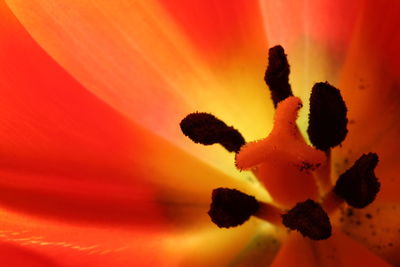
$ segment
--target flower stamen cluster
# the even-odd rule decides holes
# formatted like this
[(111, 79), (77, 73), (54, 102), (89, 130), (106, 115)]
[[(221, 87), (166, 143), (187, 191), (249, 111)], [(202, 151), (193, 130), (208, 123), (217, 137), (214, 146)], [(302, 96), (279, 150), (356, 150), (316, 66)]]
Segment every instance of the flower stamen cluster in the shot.
[(237, 226), (248, 220), (252, 215), (276, 225), (283, 225), (289, 229), (298, 231), (303, 235), (314, 240), (322, 240), (331, 237), (332, 228), (329, 215), (345, 203), (355, 208), (363, 208), (373, 202), (380, 189), (380, 184), (373, 171), (378, 163), (378, 156), (374, 153), (369, 153), (360, 157), (351, 168), (338, 177), (335, 186), (332, 185), (329, 171), (331, 150), (342, 143), (347, 135), (347, 108), (339, 90), (326, 82), (317, 83), (313, 86), (310, 99), (309, 123), (307, 132), (311, 145), (307, 144), (296, 124), (298, 112), (302, 105), (301, 100), (293, 95), (289, 81), (290, 68), (282, 46), (275, 46), (269, 50), (268, 67), (264, 78), (271, 91), (271, 98), (276, 109), (273, 129), (265, 139), (246, 143), (240, 132), (208, 113), (192, 113), (183, 119), (180, 126), (184, 134), (197, 143), (208, 145), (219, 143), (229, 151), (236, 153), (236, 167), (240, 170), (250, 170), (265, 187), (273, 198), (273, 203), (265, 203), (235, 189), (219, 188), (213, 190), (212, 201), (208, 214), (217, 226), (227, 228)]

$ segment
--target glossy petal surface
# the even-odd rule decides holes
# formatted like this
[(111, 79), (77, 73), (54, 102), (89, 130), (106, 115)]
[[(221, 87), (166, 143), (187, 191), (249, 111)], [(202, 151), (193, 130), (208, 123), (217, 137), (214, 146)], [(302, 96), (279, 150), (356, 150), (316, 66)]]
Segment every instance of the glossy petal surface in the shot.
[[(120, 266), (139, 264), (145, 266), (205, 266), (210, 265), (253, 266), (270, 263), (276, 248), (271, 251), (266, 249), (270, 236), (260, 232), (260, 225), (252, 219), (243, 229), (221, 233), (210, 227), (206, 214), (211, 190), (220, 186), (232, 187), (266, 197), (260, 188), (243, 182), (247, 174), (238, 175), (232, 164), (234, 157), (226, 157), (223, 148), (206, 148), (189, 144), (179, 131), (178, 123), (187, 114), (198, 110), (210, 112), (239, 129), (248, 140), (257, 140), (271, 129), (273, 111), (266, 88), (262, 81), (267, 47), (279, 43), (286, 47), (292, 66), (294, 93), (306, 100), (313, 82), (329, 80), (342, 89), (351, 117), (350, 135), (342, 147), (334, 152), (334, 175), (343, 172), (360, 153), (375, 152), (382, 158), (376, 174), (382, 180), (382, 192), (368, 212), (377, 216), (375, 224), (383, 227), (378, 239), (368, 231), (368, 223), (359, 228), (345, 220), (343, 228), (352, 236), (386, 259), (398, 264), (398, 223), (395, 219), (400, 186), (398, 177), (399, 96), (398, 17), (400, 6), (396, 1), (261, 1), (191, 1), (187, 3), (167, 1), (82, 1), (8, 0), (7, 4), (18, 19), (18, 23), (5, 4), (0, 3), (0, 71), (1, 93), (0, 140), (1, 174), (0, 191), (2, 239), (0, 259), (10, 266)], [(323, 256), (339, 243), (354, 244), (340, 235), (316, 249)], [(355, 244), (351, 251), (379, 265), (384, 263)], [(307, 246), (301, 246), (303, 256), (309, 264), (314, 261)], [(305, 131), (306, 107), (300, 117), (300, 130)], [(336, 256), (357, 266), (343, 250)], [(181, 250), (177, 255), (166, 248), (178, 245)], [(291, 239), (279, 255), (285, 255), (291, 245)], [(155, 251), (159, 252), (154, 258), (144, 257)], [(339, 262), (327, 260), (326, 266)]]
[[(21, 264), (28, 266), (125, 266), (130, 263), (147, 265), (171, 266), (182, 260), (168, 251), (168, 257), (162, 256), (164, 249), (170, 245), (168, 241), (177, 228), (199, 226), (208, 231), (209, 220), (206, 215), (210, 191), (217, 186), (226, 185), (242, 187), (233, 180), (195, 159), (166, 141), (131, 122), (88, 92), (83, 87), (58, 65), (29, 37), (6, 7), (2, 4), (0, 29), (3, 37), (1, 44), (2, 119), (1, 128), (2, 166), (1, 170), (2, 180), (0, 185), (2, 209), (1, 219), (2, 231), (0, 237), (4, 244), (3, 262), (7, 262), (9, 266)], [(255, 227), (251, 224), (246, 228), (238, 229), (238, 239), (248, 238)], [(241, 241), (219, 245), (240, 250)], [(200, 242), (210, 242), (200, 232), (191, 235)], [(182, 233), (176, 242), (181, 245), (189, 241), (188, 236)], [(192, 187), (193, 180), (202, 181), (197, 188)], [(143, 255), (153, 254), (156, 249), (158, 254), (151, 258)], [(214, 233), (216, 239), (220, 234)]]
[[(218, 1), (198, 1), (182, 6), (170, 1), (137, 1), (123, 0), (110, 2), (105, 0), (65, 1), (49, 2), (45, 0), (26, 1), (12, 0), (7, 3), (35, 40), (60, 64), (89, 90), (117, 110), (152, 131), (164, 137), (207, 162), (234, 176), (235, 171), (229, 158), (225, 158), (223, 149), (217, 149), (206, 155), (202, 149), (194, 145), (189, 145), (176, 126), (184, 116), (194, 111), (209, 111), (230, 125), (234, 125), (246, 138), (257, 139), (270, 125), (272, 106), (269, 101), (267, 90), (261, 78), (266, 60), (259, 55), (266, 55), (267, 45), (263, 33), (262, 21), (257, 2), (236, 1), (228, 4)], [(257, 117), (260, 124), (255, 125), (248, 118)], [(198, 38), (210, 37), (210, 42), (199, 42)], [(226, 100), (222, 106), (220, 99)], [(203, 12), (207, 9), (207, 16)]]

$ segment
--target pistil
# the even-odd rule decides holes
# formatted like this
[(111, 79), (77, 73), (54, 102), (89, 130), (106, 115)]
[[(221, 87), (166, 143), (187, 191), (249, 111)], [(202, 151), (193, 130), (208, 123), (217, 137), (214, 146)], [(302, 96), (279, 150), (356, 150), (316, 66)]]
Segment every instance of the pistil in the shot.
[(278, 104), (275, 116), (274, 128), (268, 136), (262, 140), (249, 143), (243, 146), (236, 156), (236, 166), (241, 170), (249, 170), (256, 169), (257, 178), (265, 185), (275, 202), (283, 207), (289, 208), (296, 204), (300, 199), (318, 199), (319, 194), (317, 186), (311, 172), (320, 167), (325, 160), (324, 153), (306, 144), (299, 131), (296, 124), (297, 114), (298, 110), (302, 107), (301, 100), (295, 97), (289, 97)]

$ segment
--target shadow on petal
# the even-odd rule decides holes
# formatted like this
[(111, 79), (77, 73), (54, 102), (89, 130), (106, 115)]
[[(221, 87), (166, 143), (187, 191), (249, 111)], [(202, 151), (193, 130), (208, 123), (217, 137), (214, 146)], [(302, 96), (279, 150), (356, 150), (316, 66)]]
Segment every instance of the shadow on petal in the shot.
[(30, 267), (54, 267), (63, 266), (58, 264), (54, 261), (46, 256), (36, 252), (33, 250), (29, 249), (16, 245), (8, 243), (2, 242), (0, 244), (0, 261), (2, 266), (13, 267), (19, 267), (23, 266)]
[(148, 187), (138, 186), (123, 195), (105, 189), (101, 190), (90, 188), (77, 192), (73, 192), (63, 187), (59, 180), (60, 188), (56, 188), (52, 190), (28, 187), (27, 188), (15, 187), (8, 185), (0, 184), (0, 200), (1, 206), (22, 213), (34, 214), (36, 216), (42, 216), (49, 219), (56, 219), (64, 221), (72, 221), (80, 223), (101, 224), (116, 224), (129, 226), (158, 227), (165, 225), (165, 218), (163, 218), (160, 205), (155, 202), (154, 194), (148, 193)]

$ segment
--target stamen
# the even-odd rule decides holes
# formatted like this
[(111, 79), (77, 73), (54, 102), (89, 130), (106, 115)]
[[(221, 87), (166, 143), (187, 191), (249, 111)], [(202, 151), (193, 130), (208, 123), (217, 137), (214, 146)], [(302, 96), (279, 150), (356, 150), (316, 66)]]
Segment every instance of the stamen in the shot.
[[(327, 83), (317, 83), (313, 86), (310, 101), (309, 125), (307, 131), (313, 147), (306, 143), (296, 124), (299, 109), (303, 106), (301, 100), (293, 95), (289, 81), (290, 67), (284, 49), (279, 45), (269, 49), (268, 64), (264, 79), (270, 90), (273, 103), (276, 109), (273, 129), (265, 139), (246, 144), (245, 140), (239, 132), (211, 114), (198, 112), (187, 115), (180, 123), (181, 131), (193, 141), (205, 145), (220, 144), (230, 152), (236, 152), (236, 167), (240, 170), (251, 170), (267, 189), (274, 202), (270, 203), (260, 202), (254, 197), (234, 189), (224, 188), (215, 188), (212, 193), (212, 201), (208, 214), (213, 222), (220, 228), (228, 228), (240, 225), (253, 216), (278, 226), (283, 225), (290, 229), (299, 231), (302, 235), (313, 240), (323, 240), (332, 236), (332, 227), (328, 213), (333, 213), (346, 202), (356, 208), (362, 208), (373, 202), (381, 186), (375, 175), (374, 170), (378, 162), (378, 157), (374, 152), (361, 156), (352, 167), (340, 176), (333, 188), (331, 179), (330, 158), (331, 148), (341, 144), (347, 135), (347, 109), (339, 90)], [(323, 196), (320, 204), (311, 199), (320, 199)], [(283, 214), (282, 209), (292, 208)], [(320, 188), (320, 196), (316, 182)], [(306, 199), (304, 202), (297, 202)]]
[(328, 215), (334, 212), (341, 207), (341, 206), (344, 202), (343, 198), (340, 197), (332, 190), (327, 193), (323, 198), (322, 204), (321, 205)]
[(282, 46), (278, 45), (269, 49), (268, 62), (268, 66), (265, 75), (264, 79), (266, 83), (269, 87), (271, 92), (271, 97), (273, 101), (275, 109), (279, 102), (285, 99), (290, 96), (293, 96), (289, 82), (290, 67), (287, 60), (284, 50)]
[(375, 175), (374, 170), (377, 165), (379, 160), (377, 154), (373, 153), (369, 153), (361, 156), (354, 164), (354, 165), (339, 177), (334, 188), (334, 192), (341, 197), (350, 205), (355, 208), (364, 208), (375, 200), (376, 196), (380, 189), (380, 183)]
[(287, 227), (293, 230), (297, 230), (304, 236), (308, 237), (313, 240), (323, 240), (328, 238), (331, 236), (332, 228), (329, 217), (322, 207), (317, 203), (310, 199), (309, 199), (304, 202), (299, 203), (293, 208), (287, 212), (287, 214), (282, 215), (282, 223)]
[(241, 146), (245, 144), (245, 141), (241, 134), (235, 129), (232, 127), (227, 126), (224, 122), (218, 119), (211, 114), (205, 113), (192, 113), (188, 115), (181, 121), (180, 126), (183, 133), (193, 141), (204, 145), (211, 145), (217, 143), (221, 144), (222, 146), (230, 152), (238, 152)]
[(258, 201), (252, 196), (250, 196), (235, 189), (223, 188), (218, 188), (213, 190), (212, 195), (212, 201), (210, 209), (208, 213), (211, 219), (218, 227), (223, 228), (227, 228), (237, 226), (242, 224), (250, 218), (254, 214), (258, 211), (259, 207)]
[(311, 142), (318, 149), (326, 151), (330, 148), (332, 148), (340, 144), (345, 138), (347, 134), (347, 109), (339, 90), (332, 86), (326, 82), (327, 83), (317, 83), (313, 86), (310, 101), (309, 125), (307, 132)]
[(272, 204), (263, 202), (259, 202), (259, 207), (257, 211), (254, 215), (255, 216), (263, 220), (275, 225), (280, 225), (281, 223), (282, 217), (281, 219), (282, 214), (282, 210)]

